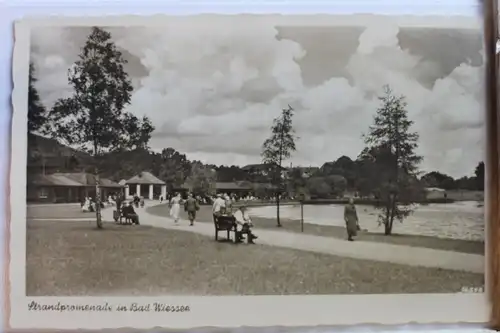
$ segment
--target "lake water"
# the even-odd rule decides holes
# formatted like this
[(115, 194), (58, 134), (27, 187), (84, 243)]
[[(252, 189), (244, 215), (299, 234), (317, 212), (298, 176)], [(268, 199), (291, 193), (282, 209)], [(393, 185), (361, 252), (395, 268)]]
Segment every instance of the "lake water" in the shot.
[[(449, 204), (433, 204), (416, 206), (414, 212), (401, 223), (396, 221), (393, 228), (393, 233), (431, 236), (445, 238), (472, 240), (484, 240), (484, 208), (480, 206), (478, 202), (456, 202)], [(333, 226), (345, 226), (343, 218), (344, 205), (304, 205), (304, 223), (311, 224)], [(383, 226), (378, 225), (377, 216), (379, 211), (370, 206), (357, 205), (358, 215), (360, 222), (361, 228), (373, 232), (383, 233)], [(250, 210), (250, 215), (274, 219), (276, 215), (276, 206), (268, 206), (266, 207), (255, 207)], [(280, 212), (281, 218), (300, 220), (300, 205), (295, 205), (281, 207)]]

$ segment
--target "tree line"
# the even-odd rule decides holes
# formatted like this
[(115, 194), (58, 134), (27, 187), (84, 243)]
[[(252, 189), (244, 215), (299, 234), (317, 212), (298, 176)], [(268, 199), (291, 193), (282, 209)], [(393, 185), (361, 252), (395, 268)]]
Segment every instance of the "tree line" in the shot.
[[(215, 191), (215, 182), (246, 182), (254, 184), (270, 184), (255, 188), (255, 195), (275, 198), (277, 210), (277, 225), (281, 226), (279, 214), (280, 208), (280, 199), (286, 196), (293, 197), (331, 198), (341, 196), (347, 191), (355, 192), (361, 196), (374, 196), (379, 198), (381, 213), (379, 219), (386, 229), (386, 234), (390, 234), (394, 220), (402, 220), (412, 212), (408, 207), (422, 191), (423, 187), (438, 187), (446, 189), (473, 189), (482, 190), (484, 185), (484, 163), (480, 163), (476, 169), (475, 177), (456, 179), (435, 171), (422, 176), (418, 166), (423, 158), (415, 153), (418, 146), (418, 134), (411, 131), (412, 122), (407, 116), (405, 96), (396, 96), (388, 86), (384, 87), (384, 93), (379, 97), (380, 106), (375, 112), (373, 123), (363, 137), (366, 146), (355, 159), (343, 156), (318, 168), (287, 168), (283, 166), (296, 150), (296, 137), (293, 125), (294, 110), (289, 104), (273, 122), (270, 127), (270, 135), (262, 144), (262, 166), (256, 170), (246, 169), (238, 166), (206, 165), (198, 161), (191, 161), (182, 153), (170, 147), (158, 153), (150, 150), (149, 143), (154, 127), (148, 117), (140, 118), (126, 111), (126, 106), (130, 104), (133, 87), (125, 69), (126, 61), (112, 40), (111, 33), (97, 27), (93, 27), (74, 65), (68, 71), (68, 81), (73, 89), (73, 95), (58, 100), (50, 110), (45, 109), (36, 90), (36, 69), (30, 64), (28, 119), (28, 134), (49, 137), (66, 146), (72, 147), (83, 154), (62, 157), (72, 161), (64, 164), (72, 171), (82, 171), (94, 173), (96, 178), (105, 177), (116, 181), (129, 178), (143, 171), (149, 171), (165, 181), (170, 190), (186, 183), (193, 191), (208, 193)], [(96, 217), (98, 227), (102, 228), (99, 210)]]

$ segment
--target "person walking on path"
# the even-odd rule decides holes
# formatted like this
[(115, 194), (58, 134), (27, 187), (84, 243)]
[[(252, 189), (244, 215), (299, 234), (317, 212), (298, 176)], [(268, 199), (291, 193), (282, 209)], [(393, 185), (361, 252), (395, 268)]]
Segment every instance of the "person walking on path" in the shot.
[(197, 200), (195, 199), (191, 193), (190, 193), (184, 205), (185, 210), (188, 214), (188, 218), (190, 222), (190, 226), (194, 226), (194, 221), (196, 218), (196, 214), (199, 209), (199, 205)]
[(354, 238), (357, 234), (358, 228), (358, 218), (356, 208), (354, 204), (354, 199), (350, 198), (348, 203), (346, 205), (344, 211), (344, 219), (346, 224), (346, 228), (348, 237), (348, 241), (354, 241), (353, 236)]
[(174, 219), (174, 223), (177, 225), (180, 217), (180, 207), (182, 199), (180, 194), (178, 193), (173, 197), (170, 202), (170, 216)]

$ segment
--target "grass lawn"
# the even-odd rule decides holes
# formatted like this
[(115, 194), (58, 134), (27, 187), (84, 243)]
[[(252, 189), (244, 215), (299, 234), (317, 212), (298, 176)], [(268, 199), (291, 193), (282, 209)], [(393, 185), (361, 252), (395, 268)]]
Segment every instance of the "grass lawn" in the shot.
[[(484, 254), (485, 250), (484, 242), (436, 238), (437, 237), (395, 234), (390, 236), (386, 236), (381, 233), (360, 232), (357, 238), (358, 240), (375, 242), (379, 242), (419, 247), (454, 251), (459, 252), (477, 254)], [(346, 239), (346, 232), (345, 228), (336, 226), (327, 226), (308, 224), (304, 224), (304, 233), (315, 235), (328, 236), (342, 239)], [(256, 217), (252, 217), (255, 227), (277, 230), (275, 219)], [(299, 233), (301, 232), (300, 221), (296, 220), (282, 219), (281, 222), (283, 227), (278, 230)], [(197, 216), (197, 221), (204, 222), (213, 223), (211, 206), (201, 206)], [(163, 216), (169, 216), (169, 210), (167, 205), (161, 205), (147, 208), (147, 211), (152, 214)], [(183, 212), (182, 218), (187, 219), (187, 214)]]
[(97, 230), (90, 222), (68, 221), (27, 221), (27, 267), (26, 288), (28, 296), (139, 295), (226, 295), (242, 294), (251, 295), (378, 293), (423, 293), (456, 292), (463, 286), (471, 287), (484, 285), (483, 275), (344, 258), (301, 251), (256, 245), (220, 243), (210, 238), (187, 232), (167, 230), (144, 226), (120, 226), (109, 222), (103, 230)]
[(49, 204), (47, 205), (27, 205), (27, 218), (59, 219), (86, 218), (90, 219), (95, 218), (96, 214), (95, 212), (82, 212), (79, 204)]

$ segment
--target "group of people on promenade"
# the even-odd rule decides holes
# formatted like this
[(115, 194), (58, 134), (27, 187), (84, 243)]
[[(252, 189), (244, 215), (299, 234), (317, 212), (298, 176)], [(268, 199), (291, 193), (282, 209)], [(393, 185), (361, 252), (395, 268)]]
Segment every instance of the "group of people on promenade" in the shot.
[[(243, 235), (247, 235), (248, 242), (251, 243), (258, 238), (252, 231), (253, 225), (252, 220), (249, 215), (246, 205), (241, 205), (233, 212), (233, 206), (234, 200), (227, 194), (217, 194), (213, 201), (212, 210), (214, 222), (221, 216), (232, 216), (235, 223), (236, 240), (240, 243), (243, 239)], [(183, 199), (180, 193), (176, 193), (169, 202), (169, 215), (174, 219), (174, 223), (178, 225), (180, 218), (181, 206), (188, 215), (189, 225), (193, 226), (196, 219), (197, 213), (200, 209), (199, 198), (195, 198), (192, 193), (188, 194), (187, 199)], [(360, 230), (359, 221), (355, 204), (353, 198), (350, 198), (344, 209), (344, 219), (346, 227), (348, 241), (354, 241), (354, 238)], [(123, 213), (130, 217), (133, 223), (139, 225), (139, 217), (132, 205), (144, 207), (144, 200), (135, 195), (132, 202), (123, 201), (118, 196), (113, 198), (117, 205)], [(92, 202), (90, 198), (86, 198), (85, 203), (81, 206), (92, 209)]]
[(169, 201), (170, 210), (169, 215), (174, 219), (174, 223), (177, 225), (180, 219), (181, 205), (185, 206), (184, 207), (184, 211), (188, 213), (188, 218), (190, 222), (190, 226), (193, 226), (196, 218), (196, 214), (199, 209), (199, 203), (197, 199), (195, 199), (193, 195), (189, 192), (187, 199), (183, 200), (181, 195), (178, 193)]
[[(258, 238), (252, 231), (253, 224), (246, 206), (242, 205), (237, 210), (233, 211), (233, 199), (228, 195), (217, 194), (215, 199), (213, 200), (212, 209), (214, 222), (217, 222), (219, 217), (224, 216), (230, 216), (233, 218), (236, 238), (236, 242), (242, 242), (245, 234), (247, 238), (248, 243), (254, 243), (254, 240)], [(182, 206), (187, 214), (191, 226), (193, 226), (200, 207), (199, 199), (195, 198), (191, 193), (188, 194), (187, 199), (183, 199), (180, 193), (176, 193), (169, 202), (169, 216), (173, 219), (175, 224), (179, 223)]]
[(254, 240), (258, 238), (252, 231), (253, 225), (252, 221), (248, 213), (247, 207), (244, 205), (240, 205), (237, 210), (233, 212), (233, 201), (227, 193), (223, 198), (222, 194), (218, 194), (213, 204), (212, 209), (214, 223), (217, 223), (218, 219), (224, 216), (232, 216), (234, 221), (235, 234), (236, 242), (242, 242), (244, 238), (244, 235), (247, 235), (247, 242), (253, 245)]
[[(85, 197), (81, 203), (80, 204), (82, 212), (95, 212), (96, 210), (96, 202), (94, 198), (90, 197)], [(104, 208), (104, 204), (102, 201), (100, 204), (101, 208)]]

